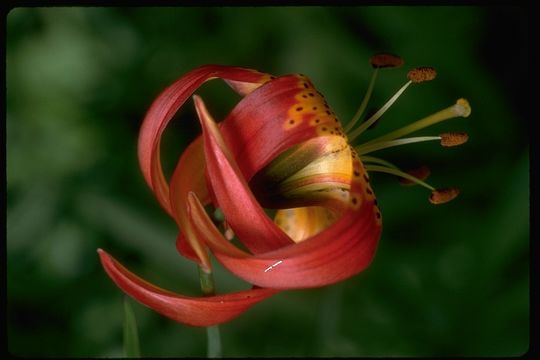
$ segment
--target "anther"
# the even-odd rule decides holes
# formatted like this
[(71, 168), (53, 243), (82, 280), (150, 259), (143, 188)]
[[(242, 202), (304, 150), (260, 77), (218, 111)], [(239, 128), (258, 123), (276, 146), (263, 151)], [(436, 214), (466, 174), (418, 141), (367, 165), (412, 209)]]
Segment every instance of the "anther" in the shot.
[(381, 53), (373, 56), (369, 59), (370, 65), (374, 68), (388, 68), (399, 67), (403, 65), (403, 60), (398, 56), (391, 54), (385, 53)]
[[(425, 165), (418, 168), (406, 171), (406, 173), (422, 181), (426, 180), (429, 176), (431, 173), (430, 169), (426, 166)], [(399, 180), (400, 184), (406, 186), (410, 186), (415, 185), (418, 183), (416, 182), (410, 181), (412, 180), (406, 178), (400, 177)]]
[(418, 67), (409, 71), (407, 75), (407, 78), (414, 83), (418, 83), (426, 81), (430, 81), (434, 79), (437, 75), (436, 70), (432, 67)]
[(455, 187), (449, 187), (447, 188), (437, 189), (433, 190), (431, 196), (429, 197), (429, 201), (434, 204), (442, 204), (450, 201), (457, 197), (459, 193), (459, 189)]
[(444, 133), (439, 135), (441, 139), (441, 145), (447, 147), (457, 146), (463, 144), (468, 141), (468, 134), (463, 132), (447, 132), (449, 133)]

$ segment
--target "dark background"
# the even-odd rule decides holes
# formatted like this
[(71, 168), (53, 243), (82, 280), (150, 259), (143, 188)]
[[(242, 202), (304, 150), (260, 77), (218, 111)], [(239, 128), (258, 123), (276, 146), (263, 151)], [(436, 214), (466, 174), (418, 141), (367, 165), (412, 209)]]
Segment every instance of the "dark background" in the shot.
[[(99, 263), (96, 248), (103, 247), (139, 275), (163, 287), (186, 294), (199, 295), (196, 267), (175, 252), (176, 226), (159, 207), (140, 174), (136, 157), (137, 132), (147, 107), (164, 87), (199, 64), (216, 63), (249, 67), (278, 75), (299, 72), (309, 76), (344, 123), (351, 118), (360, 102), (370, 77), (369, 57), (380, 50), (399, 54), (406, 61), (403, 68), (381, 72), (371, 105), (379, 106), (403, 84), (408, 67), (435, 66), (439, 75), (434, 82), (411, 87), (365, 138), (382, 134), (451, 104), (462, 96), (472, 104), (472, 116), (438, 125), (421, 133), (434, 134), (448, 130), (469, 132), (470, 142), (458, 148), (447, 149), (428, 143), (381, 151), (378, 155), (406, 168), (427, 164), (432, 168), (431, 183), (436, 186), (457, 186), (462, 190), (458, 199), (441, 207), (429, 204), (425, 189), (401, 187), (394, 178), (380, 174), (371, 175), (384, 220), (382, 239), (374, 262), (362, 275), (323, 289), (284, 292), (256, 306), (236, 320), (221, 326), (224, 356), (507, 356), (524, 354), (529, 348), (529, 145), (524, 92), (529, 75), (526, 9), (515, 7), (383, 6), (379, 7), (141, 8), (16, 8), (7, 17), (7, 331), (9, 352), (24, 356), (122, 356), (122, 294), (106, 276)], [(139, 326), (142, 354), (148, 356), (205, 356), (206, 330), (177, 324), (133, 302)], [(200, 131), (190, 102), (168, 129), (163, 148), (167, 174), (188, 141)], [(224, 116), (238, 98), (222, 83), (211, 82), (200, 90), (216, 118)], [(220, 269), (217, 275), (218, 291), (245, 288), (244, 284)]]

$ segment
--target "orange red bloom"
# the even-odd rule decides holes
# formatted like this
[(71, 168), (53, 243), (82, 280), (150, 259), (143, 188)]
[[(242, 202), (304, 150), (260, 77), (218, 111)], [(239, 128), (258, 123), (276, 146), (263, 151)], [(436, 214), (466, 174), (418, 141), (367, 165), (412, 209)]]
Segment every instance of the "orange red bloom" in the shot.
[[(195, 262), (207, 273), (212, 272), (211, 253), (228, 270), (251, 285), (252, 289), (228, 294), (199, 297), (184, 296), (167, 291), (149, 283), (132, 273), (100, 248), (99, 253), (104, 268), (113, 281), (125, 292), (143, 304), (179, 322), (196, 326), (210, 326), (227, 321), (241, 314), (251, 306), (282, 290), (318, 287), (342, 281), (362, 271), (373, 259), (381, 232), (381, 216), (369, 178), (360, 156), (365, 153), (352, 146), (338, 119), (309, 79), (299, 74), (276, 77), (250, 69), (207, 64), (193, 70), (179, 79), (163, 91), (152, 104), (141, 127), (138, 148), (140, 167), (147, 183), (164, 209), (176, 222), (180, 231), (176, 245), (180, 253)], [(160, 159), (160, 143), (163, 132), (175, 114), (204, 82), (220, 78), (243, 97), (224, 120), (216, 122), (199, 96), (192, 96), (203, 133), (183, 151), (170, 180), (165, 178)], [(223, 212), (225, 223), (221, 230), (205, 209), (210, 206)], [(234, 237), (243, 244), (242, 249), (229, 240)], [(268, 209), (275, 209), (272, 218), (267, 214)]]

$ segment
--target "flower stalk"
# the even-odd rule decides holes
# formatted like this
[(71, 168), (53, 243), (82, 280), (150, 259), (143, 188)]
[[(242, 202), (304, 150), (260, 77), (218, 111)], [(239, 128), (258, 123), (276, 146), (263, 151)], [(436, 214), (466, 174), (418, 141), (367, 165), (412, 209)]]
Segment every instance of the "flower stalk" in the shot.
[(138, 333), (137, 324), (134, 312), (129, 299), (126, 295), (124, 298), (124, 329), (123, 338), (124, 352), (124, 356), (130, 358), (141, 358)]
[[(207, 335), (207, 358), (222, 358), (222, 352), (221, 339), (219, 325), (215, 325), (206, 327)], [(215, 284), (213, 274), (211, 271), (199, 265), (199, 270), (200, 286), (202, 291), (205, 296), (211, 296), (215, 295)]]

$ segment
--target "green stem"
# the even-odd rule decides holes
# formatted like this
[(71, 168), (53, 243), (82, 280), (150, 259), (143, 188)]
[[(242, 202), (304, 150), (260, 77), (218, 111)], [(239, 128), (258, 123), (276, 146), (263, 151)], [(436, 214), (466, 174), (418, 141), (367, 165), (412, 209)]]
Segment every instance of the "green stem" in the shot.
[[(218, 325), (216, 325), (207, 327), (207, 358), (218, 358), (222, 357), (222, 352), (220, 332)], [(212, 272), (208, 269), (199, 266), (199, 273), (201, 290), (205, 296), (211, 296), (215, 294), (215, 284)]]
[(215, 286), (213, 276), (211, 270), (206, 269), (201, 266), (199, 266), (200, 287), (202, 291), (205, 296), (213, 296), (215, 293)]
[(124, 302), (124, 356), (130, 358), (141, 358), (137, 326), (136, 319), (129, 299), (126, 295)]
[(207, 358), (221, 358), (222, 356), (221, 340), (220, 335), (220, 330), (218, 324), (213, 326), (207, 327), (207, 340), (208, 338), (207, 346)]

